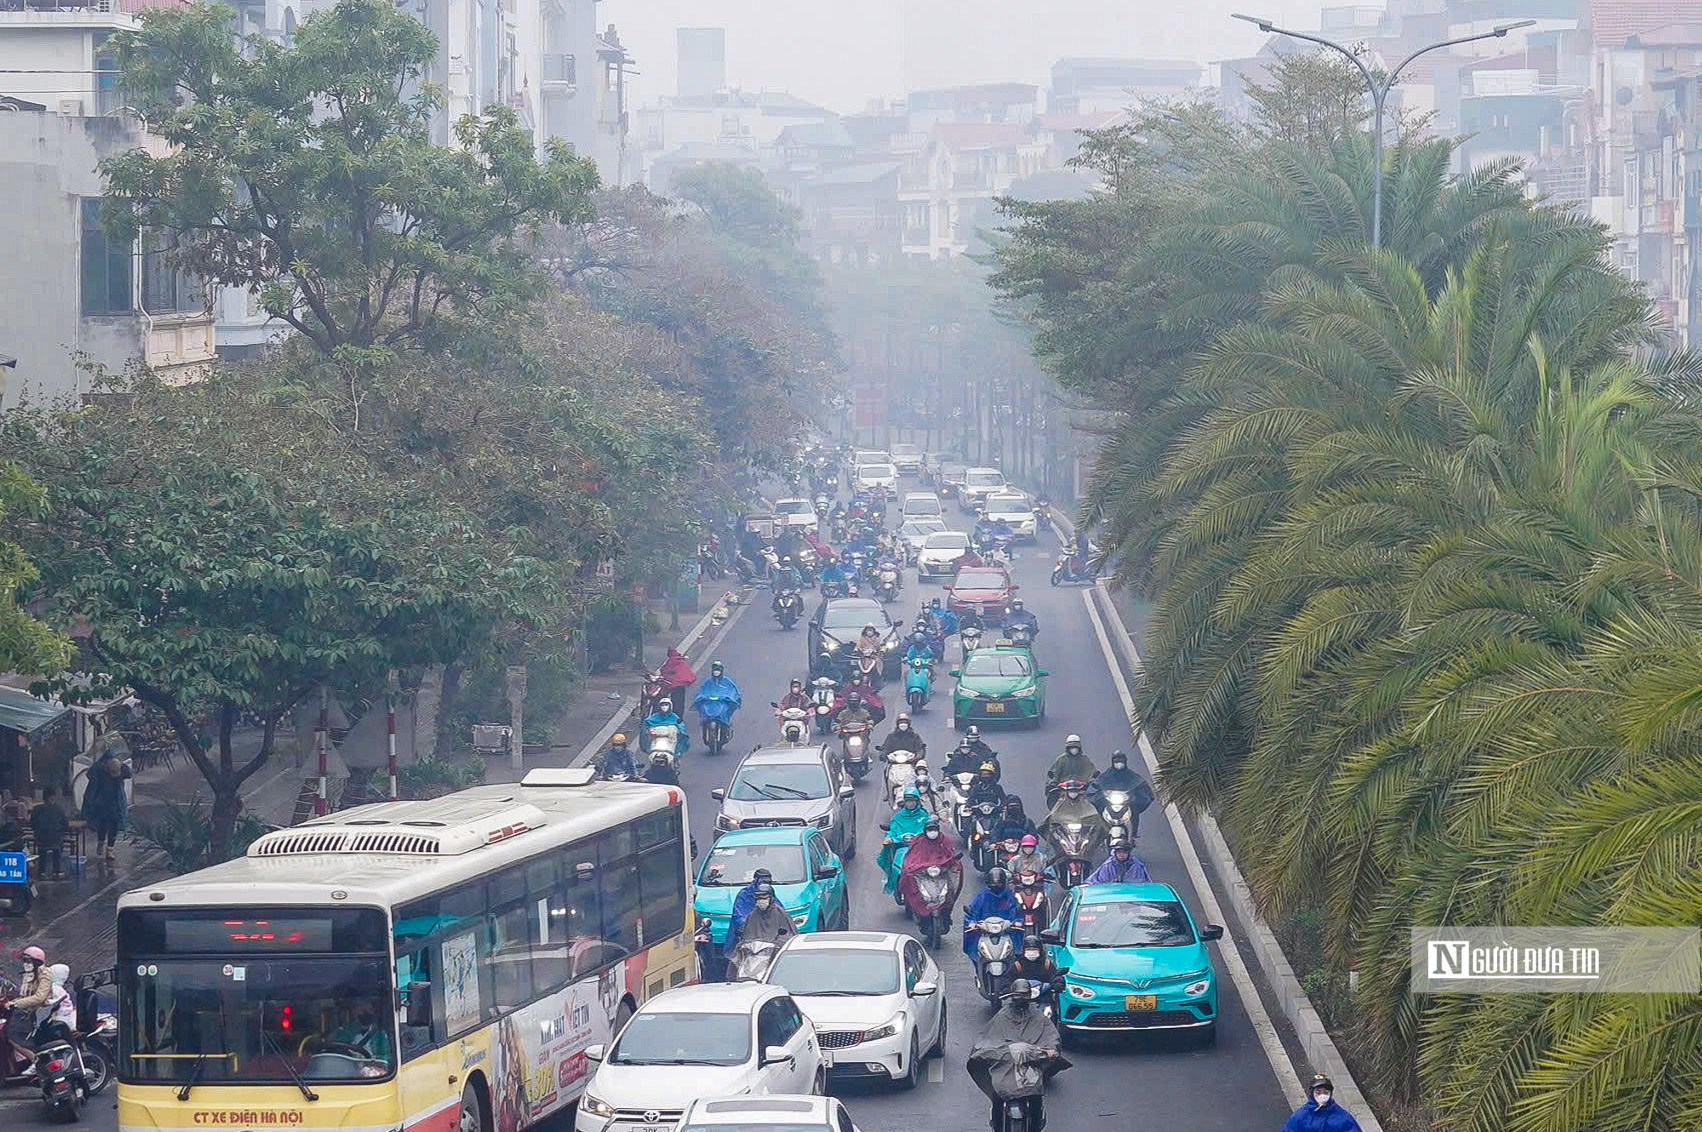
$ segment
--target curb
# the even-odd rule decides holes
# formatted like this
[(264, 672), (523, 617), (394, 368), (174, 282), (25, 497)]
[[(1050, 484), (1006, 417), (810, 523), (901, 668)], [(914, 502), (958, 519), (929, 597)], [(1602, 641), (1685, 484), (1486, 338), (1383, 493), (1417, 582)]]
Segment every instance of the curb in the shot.
[[(1202, 836), (1204, 852), (1216, 872), (1225, 898), (1242, 924), (1255, 959), (1277, 999), (1282, 1012), (1294, 1030), (1312, 1072), (1323, 1073), (1332, 1079), (1340, 1105), (1354, 1114), (1364, 1132), (1382, 1132), (1381, 1125), (1299, 981), (1276, 938), (1256, 908), (1251, 892), (1213, 815), (1202, 811), (1194, 821)], [(1136, 674), (1144, 666), (1103, 578), (1094, 586), (1100, 604), (1117, 631), (1113, 634), (1124, 660)], [(1143, 732), (1136, 737), (1144, 748), (1151, 745)]]

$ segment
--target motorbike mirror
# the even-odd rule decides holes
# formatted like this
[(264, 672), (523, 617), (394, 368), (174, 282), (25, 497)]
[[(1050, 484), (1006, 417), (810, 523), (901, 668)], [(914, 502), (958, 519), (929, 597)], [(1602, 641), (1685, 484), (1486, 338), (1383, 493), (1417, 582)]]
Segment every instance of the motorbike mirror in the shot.
[(771, 701), (770, 706), (774, 708), (779, 708), (779, 705), (777, 701)]
[(1221, 940), (1224, 934), (1224, 930), (1222, 926), (1209, 924), (1199, 933), (1202, 941), (1212, 941)]
[(1008, 588), (1012, 591), (1022, 588), (1020, 584), (1014, 582), (1009, 584)]
[(1048, 928), (1043, 930), (1038, 934), (1041, 941), (1048, 944), (1059, 945), (1063, 943), (1062, 936), (1057, 930)]
[(808, 623), (811, 628), (820, 629), (821, 623), (819, 619), (811, 619)]
[(880, 822), (877, 827), (883, 831), (889, 830), (889, 823), (885, 822)]
[(430, 1028), (432, 1015), (431, 983), (426, 981), (413, 981), (408, 983), (406, 991), (406, 1022), (409, 1027), (420, 1028)]
[(711, 792), (712, 799), (718, 801), (725, 801), (726, 791), (722, 788), (714, 788)]
[(939, 987), (935, 982), (923, 981), (917, 983), (912, 989), (911, 993), (913, 997), (921, 998), (933, 996), (938, 993)]
[(892, 622), (892, 624), (895, 629), (900, 628), (905, 624), (905, 619), (897, 619)]

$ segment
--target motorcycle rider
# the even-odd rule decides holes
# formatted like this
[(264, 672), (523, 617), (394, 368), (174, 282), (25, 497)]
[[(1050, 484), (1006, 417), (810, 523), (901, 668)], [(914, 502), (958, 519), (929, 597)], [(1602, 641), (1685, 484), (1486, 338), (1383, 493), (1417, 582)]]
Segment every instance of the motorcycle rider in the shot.
[(777, 898), (771, 883), (762, 882), (754, 890), (751, 910), (741, 923), (733, 951), (737, 950), (738, 945), (750, 943), (768, 943), (777, 948), (797, 932), (790, 915)]
[(780, 592), (786, 590), (801, 590), (803, 586), (803, 576), (792, 555), (788, 554), (779, 559), (771, 570), (771, 589), (775, 591), (776, 596), (771, 608), (777, 609)]
[(975, 807), (985, 802), (991, 802), (1002, 812), (1006, 802), (1005, 792), (998, 782), (997, 768), (992, 762), (983, 762), (978, 769), (965, 800), (968, 805)]
[(996, 753), (981, 739), (978, 727), (971, 725), (949, 757), (944, 771), (949, 776), (964, 772), (977, 773), (983, 763), (992, 762), (996, 769), (999, 765)]
[(1138, 836), (1139, 816), (1154, 802), (1154, 794), (1145, 777), (1130, 767), (1127, 753), (1118, 749), (1111, 754), (1109, 767), (1100, 773), (1091, 783), (1090, 792), (1096, 803), (1102, 803), (1104, 793), (1108, 791), (1121, 791), (1130, 795), (1129, 807), (1131, 819), (1129, 834), (1131, 838)]
[(1025, 608), (1023, 599), (1019, 597), (1012, 597), (1004, 621), (1004, 629), (1007, 635), (1015, 628), (1025, 627), (1031, 640), (1037, 640), (1040, 630), (1038, 619), (1035, 614)]
[(1085, 881), (1089, 884), (1114, 883), (1149, 883), (1152, 879), (1143, 861), (1133, 854), (1132, 847), (1128, 840), (1122, 837), (1113, 837), (1110, 843), (1110, 853), (1106, 859)]
[(1083, 530), (1078, 530), (1075, 539), (1073, 552), (1069, 562), (1070, 571), (1077, 576), (1085, 576), (1088, 570), (1091, 546), (1087, 533)]
[(690, 737), (683, 720), (675, 711), (668, 699), (664, 698), (658, 705), (657, 709), (643, 720), (641, 726), (641, 741), (648, 747), (651, 735), (657, 727), (672, 725), (677, 729), (678, 737), (677, 755), (683, 755), (687, 753), (690, 743)]
[(1009, 920), (1020, 928), (1022, 921), (1021, 907), (1009, 885), (1009, 874), (1003, 867), (994, 867), (987, 872), (985, 886), (973, 899), (965, 912), (963, 946), (964, 953), (974, 961), (980, 932), (968, 926), (988, 917), (997, 916)]
[(1042, 998), (1049, 996), (1055, 997), (1063, 992), (1063, 974), (1051, 958), (1045, 946), (1037, 935), (1030, 934), (1025, 937), (1014, 967), (1018, 977), (1026, 979), (1042, 988)]
[(685, 707), (685, 689), (696, 681), (696, 674), (683, 654), (674, 646), (669, 646), (664, 660), (657, 674), (657, 681), (672, 704), (674, 713), (682, 717)]
[(882, 752), (889, 753), (901, 749), (913, 752), (920, 758), (925, 757), (926, 743), (912, 726), (911, 718), (908, 713), (900, 713), (895, 720), (895, 727), (882, 741), (878, 748)]
[(982, 566), (986, 564), (972, 545), (956, 558), (952, 562), (954, 573), (967, 568)]
[(776, 712), (778, 718), (779, 713), (788, 709), (797, 708), (809, 711), (813, 706), (813, 702), (801, 679), (794, 678), (790, 681), (788, 693), (778, 701)]
[(904, 856), (907, 839), (922, 835), (931, 816), (922, 805), (920, 793), (914, 786), (905, 789), (898, 808), (886, 824), (886, 842), (877, 858), (877, 865), (885, 876), (883, 891), (890, 894), (895, 892), (898, 870), (894, 866), (895, 860)]
[[(983, 1092), (993, 1099), (990, 1127), (996, 1132), (1003, 1127), (1002, 1110), (1013, 1100), (1026, 1100), (1029, 1116), (1027, 1127), (1032, 1132), (1040, 1132), (1045, 1126), (1044, 1107), (1041, 1098), (1045, 1080), (1069, 1067), (1069, 1063), (1057, 1055), (1061, 1042), (1056, 1024), (1045, 1011), (1033, 1009), (1041, 989), (1026, 979), (1019, 978), (1014, 980), (985, 1031), (972, 1048), (967, 1063), (970, 1072)], [(989, 1064), (1008, 1063), (1012, 1047), (1038, 1050), (1046, 1062), (1041, 1083), (1009, 1095), (997, 1095), (992, 1084), (985, 1084)]]
[(930, 614), (935, 623), (937, 632), (942, 636), (952, 636), (958, 631), (959, 621), (957, 614), (953, 612), (937, 596), (932, 598), (929, 606)]
[(703, 683), (693, 701), (693, 708), (703, 718), (717, 719), (724, 713), (726, 718), (722, 721), (730, 725), (732, 715), (742, 704), (742, 696), (735, 682), (725, 675), (723, 662), (716, 660), (711, 663), (711, 677)]
[(1014, 876), (1028, 870), (1050, 879), (1051, 875), (1050, 865), (1046, 854), (1040, 849), (1038, 837), (1032, 832), (1021, 836), (1019, 852), (1008, 863), (1008, 869)]
[(1063, 753), (1058, 756), (1048, 769), (1046, 779), (1048, 800), (1055, 804), (1058, 791), (1058, 784), (1067, 780), (1075, 780), (1084, 783), (1092, 782), (1099, 770), (1092, 760), (1083, 753), (1081, 737), (1077, 734), (1071, 734), (1066, 737)]
[(11, 1000), (6, 1037), (10, 1041), (12, 1066), (30, 1066), (35, 1055), (28, 1043), (36, 1026), (36, 1012), (47, 1007), (52, 997), (52, 978), (45, 951), (38, 945), (30, 945), (19, 954), (23, 964), (18, 996)]
[(1033, 837), (1037, 831), (1033, 822), (1026, 814), (1021, 796), (1013, 794), (1006, 794), (1003, 810), (998, 819), (993, 832), (994, 839), (1001, 841), (1011, 838), (1023, 839)]
[(933, 648), (926, 632), (918, 627), (910, 636), (910, 642), (904, 654), (904, 660), (907, 664), (912, 660), (919, 657), (926, 663), (931, 665), (938, 659), (939, 653)]
[(772, 875), (770, 870), (764, 867), (759, 867), (754, 870), (750, 879), (735, 895), (730, 913), (728, 934), (724, 947), (729, 956), (738, 942), (740, 931), (746, 918), (754, 908), (756, 893), (759, 886), (772, 884)]
[(871, 730), (873, 726), (872, 715), (864, 704), (862, 694), (855, 688), (846, 693), (846, 705), (835, 717), (835, 725), (842, 732), (850, 730)]
[[(937, 817), (929, 817), (925, 822), (922, 836), (911, 843), (905, 855), (900, 872), (898, 891), (901, 898), (906, 896), (904, 878), (917, 871), (935, 865), (952, 869), (956, 875), (956, 885), (960, 889), (962, 869), (959, 863), (962, 855), (956, 848), (951, 837)], [(953, 892), (945, 908), (944, 930), (950, 930), (952, 922), (951, 913), (957, 893)]]
[(1318, 1073), (1312, 1078), (1309, 1089), (1310, 1099), (1293, 1113), (1284, 1125), (1283, 1132), (1360, 1132), (1361, 1126), (1354, 1117), (1333, 1100), (1333, 1084), (1327, 1076)]
[(863, 628), (858, 638), (857, 650), (860, 654), (879, 656), (882, 642), (882, 635), (876, 626), (872, 623), (868, 623)]
[(650, 756), (649, 763), (644, 772), (643, 779), (646, 783), (676, 786), (680, 785), (679, 774), (665, 752), (659, 751)]
[(848, 574), (842, 560), (836, 557), (825, 565), (819, 574), (819, 585), (824, 592), (828, 591), (843, 592), (848, 581)]
[(1085, 795), (1085, 784), (1076, 780), (1066, 780), (1067, 787), (1062, 789), (1059, 797), (1042, 824), (1040, 834), (1056, 845), (1054, 830), (1070, 824), (1080, 823), (1089, 830), (1089, 847), (1094, 846), (1109, 833), (1097, 808)]
[(627, 736), (623, 733), (618, 732), (612, 736), (610, 748), (598, 756), (596, 767), (599, 777), (606, 779), (622, 775), (635, 779), (640, 776), (640, 768), (634, 752), (629, 748)]

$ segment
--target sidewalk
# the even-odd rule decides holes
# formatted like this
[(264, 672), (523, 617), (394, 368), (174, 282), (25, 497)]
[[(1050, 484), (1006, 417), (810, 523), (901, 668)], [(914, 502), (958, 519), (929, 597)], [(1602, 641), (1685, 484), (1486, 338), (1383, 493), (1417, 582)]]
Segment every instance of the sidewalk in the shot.
[[(126, 836), (120, 842), (114, 862), (96, 861), (92, 856), (80, 874), (39, 882), (39, 897), (27, 917), (0, 920), (0, 948), (11, 952), (33, 942), (44, 947), (55, 962), (65, 962), (77, 973), (107, 968), (114, 962), (116, 904), (122, 893), (172, 875), (161, 853)], [(636, 708), (644, 674), (629, 665), (590, 676), (560, 719), (550, 751), (527, 757), (526, 768), (572, 765), (594, 740), (600, 745)], [(670, 628), (671, 617), (666, 608), (650, 607), (664, 627), (645, 638), (645, 665), (659, 667), (667, 648), (685, 643), (695, 666), (707, 664), (701, 656), (728, 615), (724, 594), (740, 592), (736, 584), (726, 581), (703, 584), (698, 613), (681, 615), (679, 628)], [(251, 781), (244, 798), (246, 809), (274, 825), (289, 825), (305, 777), (313, 768), (296, 766), (293, 745), (286, 737), (267, 764)], [(197, 769), (184, 757), (169, 771), (153, 767), (135, 777), (131, 814), (147, 816), (165, 804), (211, 794)], [(520, 778), (504, 756), (486, 759), (486, 782), (512, 782)], [(258, 749), (259, 732), (237, 735), (238, 755)]]

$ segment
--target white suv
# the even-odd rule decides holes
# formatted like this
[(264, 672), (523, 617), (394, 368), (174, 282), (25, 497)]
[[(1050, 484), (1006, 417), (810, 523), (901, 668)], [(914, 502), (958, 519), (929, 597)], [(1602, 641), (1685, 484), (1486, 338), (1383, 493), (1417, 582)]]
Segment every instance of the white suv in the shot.
[(1006, 490), (1007, 486), (1004, 476), (999, 469), (990, 467), (971, 467), (966, 471), (964, 481), (958, 488), (958, 500), (960, 508), (967, 512), (973, 512), (985, 499), (989, 494)]
[(803, 498), (785, 498), (777, 501), (775, 505), (775, 513), (787, 527), (798, 527), (814, 529), (818, 526), (818, 518), (811, 500)]
[(611, 1046), (592, 1045), (585, 1056), (599, 1067), (578, 1103), (577, 1128), (582, 1132), (672, 1132), (692, 1102), (700, 1097), (752, 1093), (824, 1093), (827, 1071), (813, 1026), (783, 987), (764, 983), (741, 982), (677, 987), (650, 1000), (629, 1021)]
[(891, 491), (896, 491), (898, 484), (897, 471), (891, 463), (863, 463), (856, 468), (854, 486), (857, 491), (866, 491), (876, 487), (883, 487)]
[(985, 517), (990, 521), (1003, 520), (1010, 526), (1017, 540), (1031, 542), (1036, 541), (1037, 531), (1036, 515), (1031, 502), (1025, 495), (1013, 492), (995, 492), (986, 496), (983, 506)]

